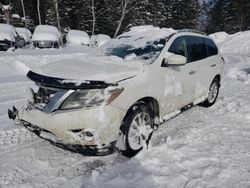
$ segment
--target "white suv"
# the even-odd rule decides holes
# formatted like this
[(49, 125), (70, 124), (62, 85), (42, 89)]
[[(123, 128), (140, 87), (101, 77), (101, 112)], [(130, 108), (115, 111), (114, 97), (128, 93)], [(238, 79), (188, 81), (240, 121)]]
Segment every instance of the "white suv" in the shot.
[(31, 96), (26, 107), (18, 111), (15, 107), (9, 111), (9, 117), (34, 132), (41, 137), (48, 140), (57, 145), (71, 150), (88, 154), (103, 155), (114, 151), (117, 147), (121, 153), (128, 157), (132, 157), (148, 144), (156, 127), (181, 111), (185, 106), (202, 103), (204, 107), (208, 107), (214, 104), (219, 92), (222, 71), (224, 64), (223, 58), (219, 55), (217, 47), (211, 38), (206, 35), (196, 31), (187, 30), (175, 31), (171, 29), (162, 29), (148, 26), (132, 28), (129, 32), (122, 34), (116, 39), (112, 39), (93, 54), (88, 54), (84, 59), (75, 59), (49, 64), (36, 70), (30, 71), (26, 76), (36, 83), (37, 87), (30, 90)]

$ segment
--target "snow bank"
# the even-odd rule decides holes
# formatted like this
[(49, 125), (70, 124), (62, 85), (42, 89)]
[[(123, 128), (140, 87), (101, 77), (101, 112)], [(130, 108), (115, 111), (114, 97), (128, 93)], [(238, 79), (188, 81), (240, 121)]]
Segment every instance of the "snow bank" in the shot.
[(209, 35), (215, 42), (216, 44), (220, 44), (220, 43), (225, 41), (225, 40), (229, 38), (230, 35), (225, 32), (219, 32)]
[(220, 49), (221, 53), (232, 54), (250, 54), (250, 31), (247, 31), (243, 32), (239, 32), (235, 34), (230, 35), (224, 32), (220, 32), (210, 35), (214, 40), (217, 44)]
[(78, 30), (70, 30), (67, 35), (66, 40), (67, 38), (67, 43), (71, 45), (88, 45), (90, 44), (90, 40), (89, 36), (86, 32)]
[(93, 44), (92, 42), (93, 46), (101, 47), (99, 46), (101, 46), (108, 42), (111, 38), (107, 35), (103, 34), (99, 34), (95, 36), (94, 39)]

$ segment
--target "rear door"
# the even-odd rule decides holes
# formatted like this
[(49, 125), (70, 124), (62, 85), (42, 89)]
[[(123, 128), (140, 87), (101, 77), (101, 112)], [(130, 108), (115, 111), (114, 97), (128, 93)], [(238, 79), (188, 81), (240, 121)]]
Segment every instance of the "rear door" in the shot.
[(210, 70), (208, 69), (209, 65), (209, 61), (207, 57), (207, 49), (205, 43), (204, 37), (196, 36), (186, 36), (188, 50), (189, 52), (189, 60), (188, 64), (192, 67), (193, 75), (193, 87), (194, 87), (191, 95), (193, 96), (193, 102), (198, 103), (199, 101), (197, 100), (203, 100), (206, 96), (208, 87), (207, 85), (209, 72)]

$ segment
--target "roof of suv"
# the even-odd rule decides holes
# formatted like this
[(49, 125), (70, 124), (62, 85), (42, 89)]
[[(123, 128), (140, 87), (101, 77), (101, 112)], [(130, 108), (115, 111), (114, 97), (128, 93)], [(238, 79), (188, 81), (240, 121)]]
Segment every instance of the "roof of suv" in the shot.
[(177, 33), (187, 32), (199, 34), (203, 35), (208, 36), (206, 33), (198, 30), (188, 29), (181, 29), (183, 30), (178, 30)]

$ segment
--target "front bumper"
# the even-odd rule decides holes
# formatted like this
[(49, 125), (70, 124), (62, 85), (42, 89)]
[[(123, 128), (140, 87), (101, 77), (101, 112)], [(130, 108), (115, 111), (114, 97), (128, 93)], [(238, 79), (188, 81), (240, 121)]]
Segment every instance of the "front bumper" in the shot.
[(10, 48), (14, 46), (14, 42), (8, 41), (1, 41), (0, 39), (0, 51), (6, 51)]
[(33, 46), (39, 48), (59, 48), (59, 42), (57, 41), (33, 41)]
[[(35, 131), (41, 131), (50, 133), (54, 136), (51, 137), (44, 138), (55, 143), (60, 143), (64, 145), (94, 146), (99, 149), (105, 148), (116, 141), (120, 128), (121, 123), (123, 118), (125, 114), (125, 111), (110, 105), (101, 106), (87, 109), (82, 108), (77, 110), (57, 111), (50, 113), (44, 112), (38, 109), (34, 108), (32, 109), (24, 108), (19, 111), (16, 118), (23, 125), (28, 128), (33, 127)], [(38, 135), (42, 137), (44, 136)]]
[(21, 125), (25, 127), (32, 132), (43, 139), (48, 141), (52, 144), (58, 147), (68, 150), (72, 152), (80, 153), (86, 156), (101, 156), (110, 154), (114, 152), (115, 151), (115, 147), (116, 142), (114, 142), (110, 143), (110, 145), (99, 148), (95, 145), (88, 145), (72, 144), (68, 144), (61, 142), (60, 143), (60, 139), (56, 137), (57, 136), (47, 130), (39, 128), (40, 127), (36, 126), (24, 121), (19, 121), (19, 125)]

